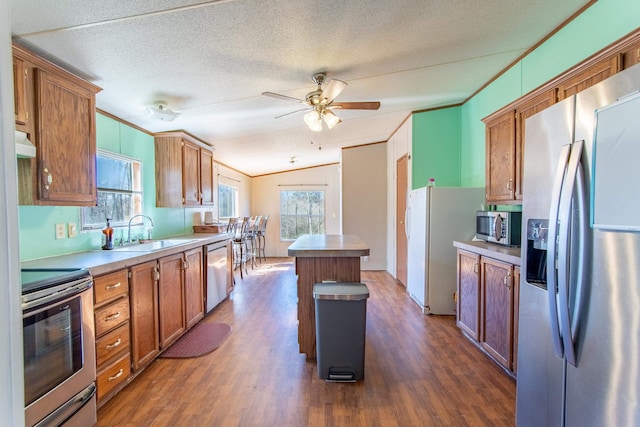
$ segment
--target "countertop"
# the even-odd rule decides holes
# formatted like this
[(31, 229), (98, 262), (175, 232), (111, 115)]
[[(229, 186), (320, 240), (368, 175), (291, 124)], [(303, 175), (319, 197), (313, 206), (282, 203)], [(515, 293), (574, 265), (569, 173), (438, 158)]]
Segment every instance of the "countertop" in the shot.
[(347, 234), (345, 235), (302, 235), (288, 247), (288, 256), (301, 257), (353, 257), (368, 256), (370, 253), (370, 249), (366, 243), (356, 236)]
[(510, 247), (494, 243), (482, 241), (466, 241), (462, 242), (458, 241), (454, 241), (452, 246), (465, 250), (476, 253), (480, 255), (492, 258), (519, 266), (521, 265), (521, 247)]
[(158, 240), (191, 240), (186, 243), (156, 250), (149, 252), (142, 252), (111, 250), (97, 250), (74, 253), (22, 262), (21, 268), (87, 268), (93, 276), (97, 276), (163, 257), (169, 255), (225, 240), (231, 239), (232, 235), (228, 233), (195, 233), (186, 235), (163, 238)]

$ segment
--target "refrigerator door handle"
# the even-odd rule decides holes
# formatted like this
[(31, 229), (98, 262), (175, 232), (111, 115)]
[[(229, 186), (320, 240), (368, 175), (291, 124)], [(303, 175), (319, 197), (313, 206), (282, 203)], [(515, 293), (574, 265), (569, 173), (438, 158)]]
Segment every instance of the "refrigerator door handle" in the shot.
[(566, 168), (568, 162), (571, 146), (565, 144), (561, 149), (552, 189), (550, 213), (549, 214), (549, 221), (547, 255), (547, 295), (552, 339), (554, 351), (557, 357), (563, 358), (564, 353), (559, 321), (557, 294), (558, 287), (557, 280), (557, 261), (558, 223), (559, 207)]
[[(572, 146), (567, 167), (566, 178), (561, 196), (559, 208), (559, 233), (557, 250), (560, 255), (558, 259), (558, 288), (560, 325), (566, 361), (576, 367), (575, 346), (572, 331), (569, 306), (569, 290), (571, 283), (571, 268), (575, 267), (580, 273), (583, 269), (582, 262), (583, 256), (581, 244), (576, 249), (578, 253), (575, 266), (569, 264), (572, 258), (571, 247), (571, 236), (572, 202), (576, 203), (575, 207), (582, 217), (585, 208), (584, 204), (585, 198), (581, 193), (584, 189), (582, 168), (580, 163), (584, 144), (584, 141), (576, 141)], [(584, 237), (584, 226), (579, 220), (577, 226), (582, 238)], [(581, 272), (578, 276), (582, 276)]]

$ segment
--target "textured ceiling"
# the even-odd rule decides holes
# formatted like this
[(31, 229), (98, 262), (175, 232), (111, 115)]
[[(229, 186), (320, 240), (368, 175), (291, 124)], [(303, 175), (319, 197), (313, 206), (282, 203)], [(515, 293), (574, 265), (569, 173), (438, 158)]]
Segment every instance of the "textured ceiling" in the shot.
[[(251, 176), (339, 161), (341, 147), (385, 141), (412, 111), (460, 103), (587, 3), (587, 0), (322, 0), (225, 1), (149, 0), (137, 2), (119, 0), (10, 0), (13, 38), (104, 88), (97, 96), (98, 108), (152, 132), (183, 129), (215, 147), (215, 159)], [(316, 87), (310, 77), (320, 70), (349, 84), (336, 101), (381, 101), (378, 111), (337, 111), (343, 122), (331, 130), (314, 133), (304, 126), (302, 113), (273, 118), (300, 108), (299, 104), (260, 95), (266, 90), (301, 99)], [(144, 108), (161, 99), (181, 114), (174, 122), (155, 121), (144, 115)]]

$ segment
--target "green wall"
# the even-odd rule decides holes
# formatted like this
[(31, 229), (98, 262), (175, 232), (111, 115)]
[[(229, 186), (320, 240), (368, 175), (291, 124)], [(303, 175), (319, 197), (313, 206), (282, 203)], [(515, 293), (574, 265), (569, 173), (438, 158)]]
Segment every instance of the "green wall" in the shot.
[(450, 187), (457, 187), (461, 186), (460, 165), (460, 132), (461, 110), (459, 106), (413, 114), (412, 120), (412, 189), (426, 186), (430, 177), (435, 178), (437, 186)]
[[(176, 208), (155, 208), (155, 164), (154, 139), (151, 135), (128, 126), (108, 117), (96, 114), (96, 126), (97, 148), (125, 155), (141, 161), (143, 170), (144, 213), (152, 217), (155, 224), (153, 234), (154, 238), (186, 234), (192, 231), (194, 209)], [(79, 232), (76, 238), (55, 239), (55, 224), (75, 222), (80, 230), (80, 207), (19, 206), (20, 233), (20, 257), (22, 261), (76, 252), (99, 249), (102, 244), (102, 233), (98, 231)], [(126, 234), (126, 229), (116, 228), (115, 233), (116, 239)]]
[(550, 80), (600, 50), (638, 28), (640, 21), (640, 0), (599, 0), (583, 13), (487, 87), (462, 106), (461, 117), (461, 185), (466, 187), (485, 186), (485, 127), (481, 120), (492, 113)]

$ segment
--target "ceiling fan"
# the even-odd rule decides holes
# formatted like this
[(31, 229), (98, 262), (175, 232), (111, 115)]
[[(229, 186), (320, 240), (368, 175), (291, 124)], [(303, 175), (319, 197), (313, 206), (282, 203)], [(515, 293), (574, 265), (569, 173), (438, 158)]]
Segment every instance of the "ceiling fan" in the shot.
[(335, 109), (345, 109), (378, 110), (381, 102), (335, 102), (335, 97), (339, 95), (348, 84), (344, 81), (333, 79), (326, 80), (326, 73), (317, 73), (312, 76), (313, 82), (317, 84), (317, 89), (308, 93), (304, 99), (295, 98), (272, 92), (263, 92), (262, 95), (292, 101), (297, 103), (306, 104), (306, 107), (275, 117), (277, 118), (308, 110), (303, 119), (312, 131), (321, 131), (323, 119), (329, 130), (342, 121), (333, 111)]

